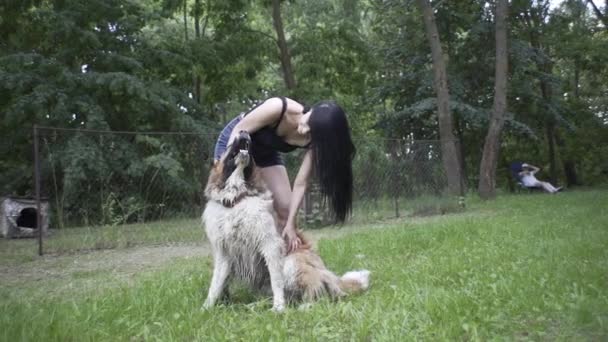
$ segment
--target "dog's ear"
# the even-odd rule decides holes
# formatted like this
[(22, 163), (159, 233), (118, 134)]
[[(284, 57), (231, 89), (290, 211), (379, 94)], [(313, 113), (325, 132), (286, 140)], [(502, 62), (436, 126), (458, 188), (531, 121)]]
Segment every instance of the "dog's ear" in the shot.
[(223, 164), (222, 160), (214, 160), (212, 165), (211, 168), (211, 172), (221, 174), (223, 170)]
[(222, 176), (221, 178), (223, 171), (223, 163), (219, 160), (215, 160), (211, 169), (210, 169), (207, 186), (208, 188), (213, 187), (221, 187), (223, 183)]

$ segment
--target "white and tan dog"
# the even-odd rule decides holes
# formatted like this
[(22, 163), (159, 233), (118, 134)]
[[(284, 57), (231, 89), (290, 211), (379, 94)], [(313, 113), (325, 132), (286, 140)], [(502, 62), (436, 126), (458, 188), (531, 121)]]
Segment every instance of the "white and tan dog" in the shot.
[(213, 251), (214, 268), (208, 295), (203, 307), (208, 308), (213, 306), (226, 289), (229, 279), (238, 279), (244, 281), (253, 288), (259, 290), (267, 289), (270, 282), (273, 296), (273, 311), (284, 311), (286, 301), (313, 301), (323, 296), (338, 298), (350, 293), (366, 290), (369, 285), (369, 270), (349, 272), (340, 278), (327, 269), (321, 259), (312, 249), (301, 234), (302, 246), (286, 256), (284, 249), (285, 244), (276, 226), (271, 194), (267, 189), (256, 171), (253, 159), (249, 154), (251, 140), (247, 132), (241, 132), (232, 145), (212, 169), (205, 192), (208, 201), (202, 217), (206, 232)]

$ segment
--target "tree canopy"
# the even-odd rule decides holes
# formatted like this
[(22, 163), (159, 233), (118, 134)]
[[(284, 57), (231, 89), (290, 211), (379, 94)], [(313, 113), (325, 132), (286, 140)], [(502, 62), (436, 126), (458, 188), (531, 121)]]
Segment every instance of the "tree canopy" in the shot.
[[(420, 8), (412, 0), (291, 0), (287, 1), (203, 0), (11, 0), (0, 3), (0, 133), (4, 137), (0, 149), (0, 185), (3, 194), (27, 195), (32, 192), (32, 125), (68, 128), (144, 132), (175, 131), (217, 133), (223, 124), (256, 102), (274, 95), (288, 95), (309, 105), (324, 99), (335, 99), (346, 109), (355, 135), (411, 140), (439, 139), (438, 103), (433, 81), (433, 61)], [(605, 4), (583, 0), (513, 0), (508, 3), (507, 48), (508, 61), (506, 109), (497, 165), (497, 186), (508, 185), (507, 165), (514, 160), (531, 161), (547, 170), (545, 176), (558, 183), (594, 185), (608, 180), (608, 33)], [(473, 188), (479, 181), (479, 165), (494, 103), (496, 1), (430, 1), (445, 62), (449, 97), (447, 104), (453, 116), (452, 134), (458, 139), (458, 159), (464, 183)], [(157, 158), (146, 162), (162, 165), (169, 174), (175, 167), (158, 146)], [(66, 142), (63, 158), (73, 153), (86, 159), (86, 145), (72, 146)], [(285, 84), (284, 72), (292, 73), (294, 84)], [(288, 57), (292, 67), (287, 71), (281, 64)], [(152, 149), (157, 142), (139, 141)], [(124, 145), (124, 154), (138, 153)], [(275, 24), (279, 13), (282, 24), (280, 28)]]

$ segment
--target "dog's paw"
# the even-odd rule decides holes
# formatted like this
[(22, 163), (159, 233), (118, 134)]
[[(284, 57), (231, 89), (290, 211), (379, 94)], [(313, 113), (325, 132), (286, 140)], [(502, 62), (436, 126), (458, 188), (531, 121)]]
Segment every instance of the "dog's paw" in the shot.
[(272, 311), (276, 313), (283, 313), (285, 310), (285, 305), (283, 304), (276, 304), (272, 306)]
[(201, 311), (205, 311), (209, 310), (213, 307), (214, 303), (212, 303), (208, 298), (203, 304), (201, 308)]

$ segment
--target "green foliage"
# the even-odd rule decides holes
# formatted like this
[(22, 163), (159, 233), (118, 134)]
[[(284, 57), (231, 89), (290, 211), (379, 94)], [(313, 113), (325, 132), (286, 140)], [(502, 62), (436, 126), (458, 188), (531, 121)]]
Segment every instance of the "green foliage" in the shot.
[[(23, 137), (32, 134), (28, 130), (34, 124), (67, 128), (85, 128), (128, 131), (179, 130), (201, 131), (211, 123), (203, 117), (200, 107), (178, 88), (147, 72), (148, 62), (140, 49), (145, 50), (146, 43), (138, 33), (145, 25), (142, 7), (137, 2), (109, 1), (84, 1), (73, 0), (32, 2), (24, 7), (6, 7), (2, 9), (7, 16), (16, 15), (17, 26), (3, 24), (0, 28), (3, 36), (9, 37), (0, 56), (0, 111), (3, 116), (0, 132), (6, 137), (6, 147), (11, 146), (12, 153), (6, 153), (8, 167), (21, 164), (31, 164), (31, 141)], [(70, 159), (71, 169), (66, 171), (69, 180), (86, 180), (94, 169), (105, 171), (108, 167), (85, 139), (66, 146), (64, 160)], [(4, 186), (15, 175), (3, 168), (1, 179)], [(2, 191), (22, 194), (31, 192), (31, 188), (25, 189), (8, 187)], [(32, 185), (31, 171), (19, 176)]]
[[(598, 83), (589, 88), (586, 83), (605, 75), (606, 31), (601, 29), (584, 2), (572, 0), (552, 9), (548, 1), (514, 1), (510, 8), (508, 117), (503, 138), (503, 150), (499, 168), (506, 168), (511, 160), (536, 160), (540, 164), (549, 163), (546, 124), (556, 122), (557, 152), (563, 160), (581, 160), (571, 154), (572, 145), (588, 150), (594, 155), (600, 153), (597, 146), (573, 137), (574, 132), (584, 133), (589, 127), (583, 128), (576, 122), (595, 122), (594, 132), (605, 135), (606, 125), (594, 120), (593, 116), (605, 117), (603, 104), (596, 107), (592, 103), (598, 103), (597, 90), (606, 88)], [(376, 89), (376, 98), (383, 103), (378, 127), (389, 136), (412, 136), (416, 139), (437, 139), (437, 127), (430, 58), (419, 13), (413, 1), (371, 1), (376, 17), (372, 20), (376, 57), (382, 63), (379, 69), (381, 80)], [(455, 116), (457, 134), (462, 146), (463, 158), (471, 183), (476, 183), (480, 152), (479, 146), (483, 146), (494, 90), (494, 37), (493, 4), (483, 1), (467, 2), (436, 2), (435, 13), (448, 64), (448, 78), (451, 97), (450, 106)], [(575, 162), (580, 178), (590, 179), (583, 164)], [(541, 83), (550, 89), (543, 94)]]
[(208, 158), (215, 136), (199, 134), (148, 135), (144, 134), (114, 134), (90, 132), (75, 133), (70, 131), (42, 130), (41, 135), (44, 143), (42, 153), (44, 171), (42, 175), (43, 192), (52, 196), (55, 226), (119, 224), (148, 221), (171, 216), (191, 216), (201, 206), (201, 193), (208, 170)]
[(357, 144), (358, 148), (355, 160), (353, 162), (353, 170), (354, 186), (362, 198), (370, 200), (375, 204), (378, 199), (383, 196), (386, 192), (385, 186), (386, 182), (381, 181), (390, 169), (390, 158), (385, 154), (386, 149), (380, 144), (385, 142), (377, 139), (374, 143), (368, 143), (361, 141)]
[[(269, 1), (179, 0), (23, 0), (0, 4), (0, 131), (4, 138), (0, 146), (0, 187), (2, 194), (32, 194), (32, 125), (122, 131), (187, 131), (216, 134), (223, 124), (256, 101), (272, 96), (285, 94)], [(419, 10), (412, 0), (354, 0), (326, 1), (282, 1), (282, 15), (297, 86), (290, 95), (309, 105), (323, 99), (335, 99), (346, 109), (355, 135), (391, 138), (437, 139), (438, 135), (430, 55)], [(546, 1), (513, 1), (510, 8), (508, 118), (502, 142), (501, 168), (513, 160), (528, 160), (544, 166), (550, 164), (547, 125), (555, 125), (556, 164), (574, 163), (580, 182), (590, 184), (605, 181), (607, 171), (602, 144), (607, 131), (608, 101), (606, 94), (608, 35), (583, 0), (567, 0), (557, 5)], [(491, 1), (433, 1), (437, 24), (447, 62), (452, 111), (469, 181), (475, 180), (494, 92), (494, 6)], [(131, 158), (140, 160), (127, 167), (132, 176), (148, 167), (155, 167), (174, 179), (179, 172), (194, 173), (184, 164), (168, 154), (142, 154), (134, 147), (129, 152)], [(84, 139), (82, 152), (92, 152), (89, 163), (79, 154), (68, 179), (92, 177), (94, 167), (114, 172), (113, 166), (94, 165), (93, 157), (98, 155)], [(65, 156), (56, 151), (56, 160), (74, 157), (76, 147), (64, 145)], [(85, 175), (71, 176), (84, 169)]]
[[(343, 106), (351, 119), (351, 125), (356, 134), (367, 134), (375, 122), (374, 104), (368, 100), (371, 95), (370, 91), (375, 79), (373, 75), (376, 65), (369, 40), (369, 18), (363, 13), (366, 3), (359, 1), (330, 2), (320, 0), (286, 3), (286, 30), (290, 38), (290, 46), (298, 87), (293, 96), (310, 105), (324, 99), (334, 99)], [(350, 14), (345, 17), (345, 12)]]

